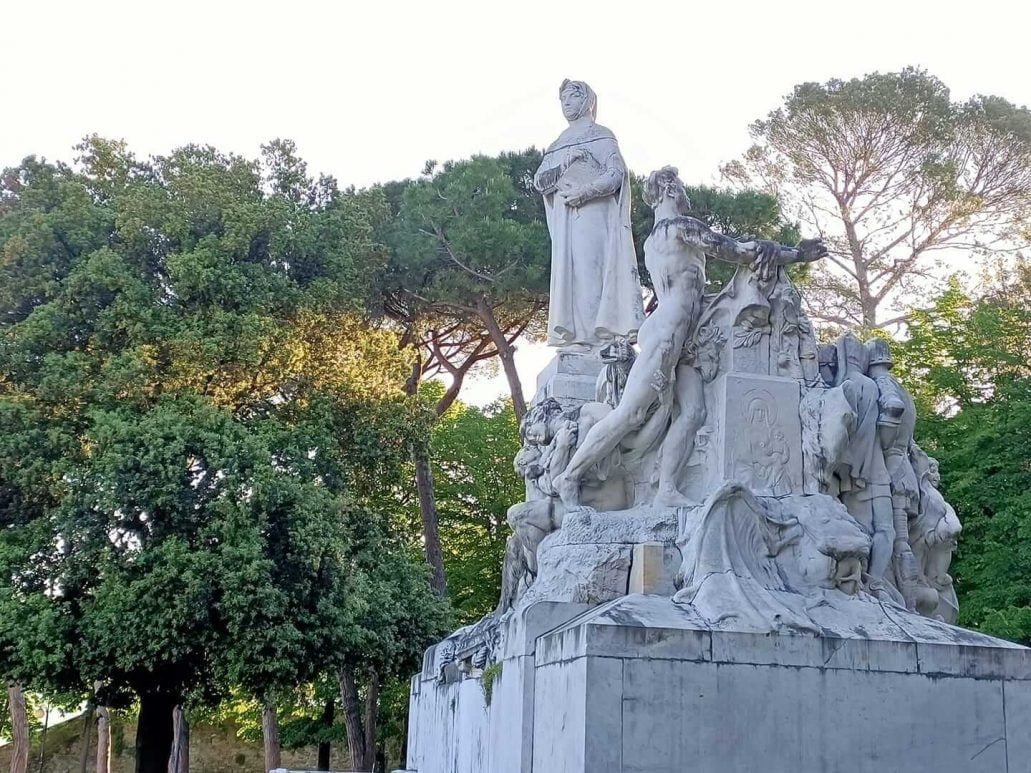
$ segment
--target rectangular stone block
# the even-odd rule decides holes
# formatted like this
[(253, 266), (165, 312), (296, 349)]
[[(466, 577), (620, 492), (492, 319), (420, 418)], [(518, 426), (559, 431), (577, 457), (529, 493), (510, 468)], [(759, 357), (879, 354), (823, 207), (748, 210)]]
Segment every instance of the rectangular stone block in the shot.
[(710, 462), (709, 489), (725, 480), (737, 481), (747, 486), (757, 495), (778, 496), (803, 492), (801, 423), (798, 412), (800, 389), (798, 383), (791, 379), (747, 373), (729, 373), (718, 378), (714, 385), (716, 415), (709, 417), (715, 428), (711, 441), (713, 458)]
[[(801, 771), (817, 773), (879, 773), (909, 770), (942, 773), (995, 773), (1006, 770), (1006, 737), (1001, 682), (969, 679), (932, 679), (922, 675), (679, 661), (628, 659), (624, 661), (622, 759), (621, 773), (723, 773), (727, 771)], [(610, 737), (587, 737), (588, 755), (592, 744), (612, 743)]]
[(604, 366), (596, 354), (579, 354), (568, 352), (558, 352), (552, 360), (539, 374), (537, 380), (537, 391), (534, 397), (534, 403), (551, 396), (561, 402), (582, 402), (594, 400), (596, 393), (596, 384), (598, 376)]
[(675, 591), (673, 584), (673, 573), (667, 565), (666, 555), (667, 549), (662, 543), (656, 542), (636, 544), (632, 552), (629, 590), (629, 594), (672, 595)]

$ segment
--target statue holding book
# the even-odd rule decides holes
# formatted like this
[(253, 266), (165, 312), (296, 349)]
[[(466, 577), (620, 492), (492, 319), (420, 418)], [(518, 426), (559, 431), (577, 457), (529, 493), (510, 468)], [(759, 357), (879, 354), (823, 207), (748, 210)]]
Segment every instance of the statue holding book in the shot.
[(582, 351), (591, 351), (616, 338), (635, 339), (644, 315), (630, 220), (631, 196), (629, 174), (612, 131), (596, 123), (597, 98), (593, 91), (585, 82), (565, 80), (560, 88), (560, 100), (569, 126), (548, 148), (533, 182), (544, 198), (552, 249), (548, 343), (553, 346)]

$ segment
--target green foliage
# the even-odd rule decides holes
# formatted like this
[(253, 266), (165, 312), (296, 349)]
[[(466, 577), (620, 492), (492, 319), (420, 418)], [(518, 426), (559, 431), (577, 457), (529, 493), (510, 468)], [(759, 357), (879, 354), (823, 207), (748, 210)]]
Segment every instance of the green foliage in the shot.
[(532, 176), (540, 162), (540, 153), (533, 149), (520, 153), (505, 153), (497, 157), (475, 156), (467, 160), (427, 165), (427, 174), (421, 178), (385, 184), (382, 194), (391, 203), (396, 216), (383, 227), (384, 238), (392, 250), (382, 288), (388, 313), (403, 321), (424, 320), (423, 324), (436, 325), (443, 316), (479, 330), (484, 324), (477, 314), (477, 301), (482, 298), (500, 320), (502, 329), (534, 320), (544, 308), (549, 284), (550, 249), (541, 196), (532, 188)]
[(934, 451), (942, 466), (944, 494), (959, 513), (964, 529), (953, 568), (960, 600), (960, 623), (1031, 645), (1031, 459), (1027, 453), (1031, 445), (1031, 378), (1024, 378), (1001, 387), (986, 403), (969, 405), (942, 425), (934, 436)]
[(481, 675), (481, 686), (487, 707), (491, 706), (494, 685), (495, 681), (500, 677), (503, 671), (503, 662), (496, 662), (487, 666), (483, 671)]
[(909, 339), (894, 346), (903, 380), (919, 402), (918, 442), (940, 461), (944, 496), (955, 507), (964, 527), (952, 570), (960, 600), (960, 623), (1025, 643), (1031, 643), (1031, 492), (1031, 363), (1027, 354), (1031, 340), (1031, 264), (1020, 262), (987, 278), (988, 289), (981, 298), (972, 298), (953, 282), (931, 307), (913, 313)]
[(448, 577), (449, 597), (459, 623), (467, 623), (478, 619), (495, 608), (500, 596), (501, 573), (506, 541), (510, 533), (506, 518), (507, 508), (524, 497), (524, 483), (513, 468), (513, 460), (520, 446), (517, 422), (509, 400), (482, 410), (457, 402), (440, 420), (434, 429), (431, 443), (435, 484)]
[(426, 431), (421, 413), (402, 390), (411, 365), (390, 333), (377, 330), (364, 318), (387, 258), (373, 234), (387, 207), (381, 193), (340, 192), (330, 178), (311, 179), (288, 141), (269, 144), (262, 163), (192, 145), (142, 163), (121, 144), (94, 137), (83, 143), (77, 168), (31, 160), (5, 172), (0, 190), (0, 575), (0, 669), (36, 689), (88, 691), (99, 680), (108, 703), (159, 690), (204, 704), (235, 686), (254, 696), (312, 681), (333, 664), (360, 663), (385, 675), (408, 670), (444, 625), (445, 610), (428, 590), (423, 569), (393, 534), (383, 492), (398, 488), (411, 439)]

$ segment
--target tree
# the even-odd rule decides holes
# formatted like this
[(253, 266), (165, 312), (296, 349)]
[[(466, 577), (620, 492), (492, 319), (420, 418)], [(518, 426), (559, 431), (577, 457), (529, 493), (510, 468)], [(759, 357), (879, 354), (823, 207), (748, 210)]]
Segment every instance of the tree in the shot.
[(446, 163), (438, 169), (428, 163), (426, 176), (405, 186), (400, 196), (395, 223), (389, 236), (394, 251), (386, 289), (391, 300), (406, 311), (394, 315), (403, 323), (423, 328), (423, 341), (445, 369), (451, 361), (439, 353), (440, 337), (425, 339), (426, 333), (458, 323), (463, 334), (475, 333), (489, 340), (507, 378), (517, 417), (526, 413), (521, 384), (514, 362), (513, 341), (538, 320), (547, 303), (549, 251), (541, 197), (532, 186), (532, 176), (540, 162), (540, 154), (533, 149), (520, 153), (507, 153), (495, 158), (479, 156), (463, 161)]
[(25, 696), (20, 686), (15, 682), (10, 682), (8, 686), (8, 702), (11, 718), (12, 747), (11, 756), (10, 773), (27, 773), (29, 754), (29, 738), (27, 714)]
[[(381, 287), (382, 307), (387, 317), (402, 329), (402, 343), (413, 348), (415, 356), (408, 384), (409, 395), (416, 395), (421, 380), (446, 374), (451, 384), (431, 408), (430, 416), (441, 416), (458, 397), (466, 376), (478, 365), (496, 358), (501, 361), (518, 416), (526, 409), (521, 384), (514, 362), (514, 343), (521, 335), (534, 335), (545, 310), (548, 287), (548, 244), (541, 199), (532, 186), (532, 176), (540, 161), (540, 152), (532, 150), (446, 163), (439, 169), (430, 161), (422, 178), (385, 184), (383, 191), (393, 216), (380, 222), (382, 239), (391, 246), (391, 256)], [(424, 550), (433, 572), (433, 587), (443, 596), (447, 588), (429, 453), (425, 441), (413, 444), (412, 456), (422, 518)]]
[(814, 270), (807, 295), (811, 316), (842, 326), (870, 329), (886, 328), (906, 321), (908, 314), (889, 311), (901, 295), (913, 293), (926, 280), (934, 280), (933, 259), (950, 251), (983, 254), (1011, 252), (1027, 240), (1031, 211), (1031, 112), (998, 97), (978, 95), (962, 103), (952, 102), (946, 85), (923, 71), (909, 67), (897, 73), (875, 73), (857, 79), (800, 84), (786, 97), (784, 105), (750, 127), (755, 143), (741, 160), (725, 167), (724, 174), (740, 183), (757, 184), (778, 196), (791, 215), (826, 241), (830, 250), (829, 265)]
[(508, 507), (522, 500), (525, 494), (524, 482), (512, 466), (520, 445), (518, 426), (511, 403), (505, 400), (482, 410), (459, 401), (454, 404), (434, 428), (431, 445), (445, 560), (448, 569), (449, 599), (460, 623), (465, 624), (479, 619), (496, 608), (500, 595), (501, 571), (509, 529), (506, 518)]
[(918, 437), (922, 446), (940, 461), (944, 496), (956, 509), (964, 526), (953, 568), (960, 605), (960, 623), (1027, 644), (1031, 642), (1031, 502), (1031, 471), (1027, 463), (1027, 449), (1031, 443), (1031, 365), (1026, 354), (1031, 343), (1031, 264), (1019, 262), (986, 277), (984, 295), (972, 298), (954, 282), (930, 307), (913, 312), (909, 326), (909, 338), (894, 347), (903, 380), (917, 400), (919, 414)]
[[(397, 582), (377, 561), (407, 578), (410, 601), (425, 578), (404, 551), (370, 552), (368, 545), (390, 544), (388, 513), (371, 508), (398, 479), (413, 438), (426, 430), (419, 411), (402, 389), (411, 367), (392, 333), (374, 330), (363, 315), (385, 257), (372, 235), (384, 201), (378, 194), (337, 191), (330, 179), (310, 180), (290, 143), (271, 143), (262, 164), (193, 145), (141, 163), (121, 144), (93, 138), (83, 144), (78, 169), (30, 159), (4, 174), (0, 198), (0, 408), (0, 649), (6, 674), (36, 688), (92, 694), (95, 681), (104, 706), (138, 700), (137, 771), (167, 771), (176, 706), (209, 704), (237, 685), (257, 696), (316, 677), (330, 651), (364, 669), (367, 637), (392, 635), (368, 627), (392, 622), (381, 614), (363, 624), (368, 595), (386, 594)], [(440, 606), (422, 598), (405, 612), (409, 634), (404, 646), (421, 648), (440, 630)], [(384, 675), (395, 661), (373, 660)]]
[(405, 548), (399, 543), (369, 544), (357, 564), (366, 579), (361, 597), (362, 606), (351, 629), (352, 635), (345, 637), (338, 646), (328, 650), (335, 667), (352, 767), (361, 771), (373, 771), (379, 751), (378, 732), (380, 695), (385, 685), (400, 675), (408, 675), (419, 667), (424, 648), (446, 630), (450, 621), (446, 606), (429, 589), (421, 572), (415, 570)]

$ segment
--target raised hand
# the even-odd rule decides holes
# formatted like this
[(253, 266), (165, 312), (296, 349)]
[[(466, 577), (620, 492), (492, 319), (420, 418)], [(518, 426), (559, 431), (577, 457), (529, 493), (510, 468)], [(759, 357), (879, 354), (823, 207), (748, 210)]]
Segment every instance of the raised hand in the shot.
[(805, 239), (800, 241), (796, 247), (798, 251), (797, 262), (813, 262), (828, 256), (828, 250), (822, 239), (817, 238), (815, 239)]

